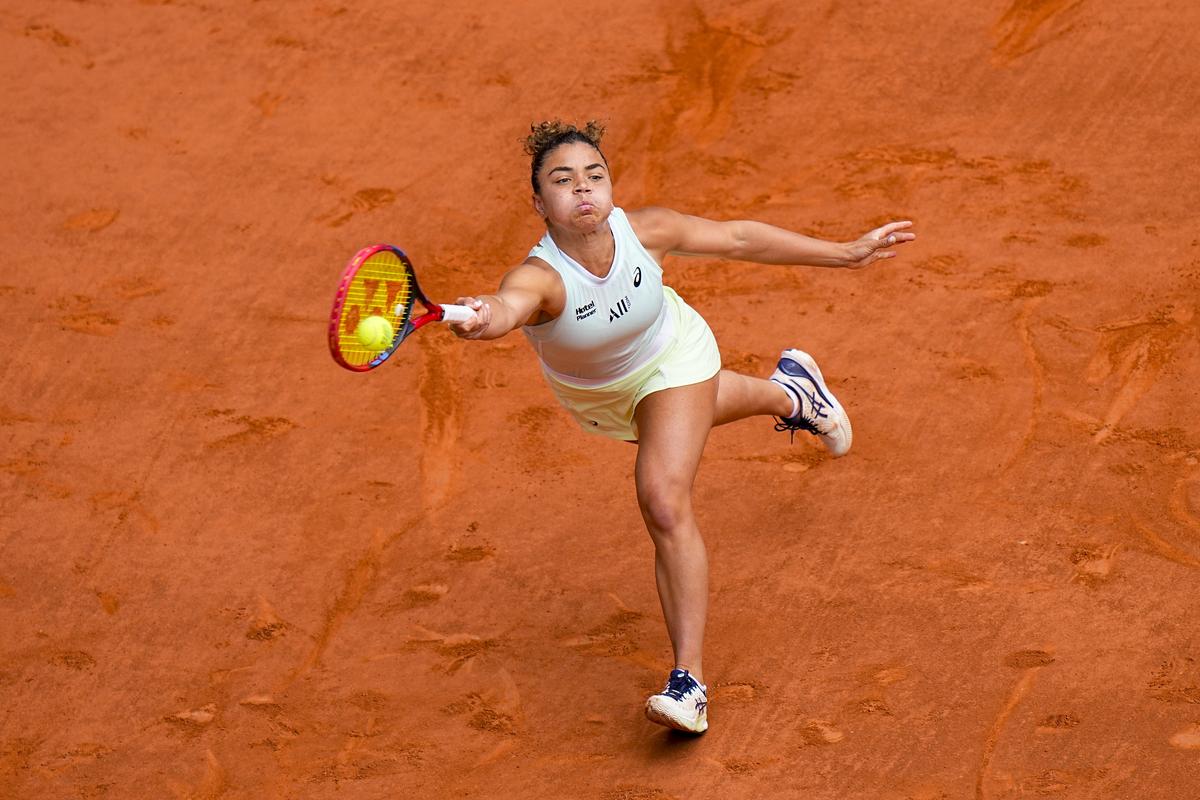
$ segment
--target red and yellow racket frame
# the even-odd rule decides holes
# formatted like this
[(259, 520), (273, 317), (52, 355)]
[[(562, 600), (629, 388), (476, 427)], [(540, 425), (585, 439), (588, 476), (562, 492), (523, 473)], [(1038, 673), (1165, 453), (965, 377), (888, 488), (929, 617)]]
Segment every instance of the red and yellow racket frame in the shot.
[[(420, 289), (411, 262), (403, 251), (389, 244), (374, 244), (359, 250), (351, 259), (343, 271), (331, 313), (328, 334), (329, 351), (340, 366), (355, 372), (369, 371), (385, 363), (406, 337), (427, 324), (447, 319), (447, 310), (454, 312), (465, 311), (472, 317), (474, 312), (464, 307), (440, 305), (429, 300)], [(357, 338), (356, 331), (359, 321), (368, 316), (380, 316), (388, 320), (394, 332), (392, 342), (382, 351), (368, 350)], [(414, 319), (412, 315), (414, 301), (424, 306), (425, 312)], [(451, 313), (449, 322), (462, 318), (462, 313)]]

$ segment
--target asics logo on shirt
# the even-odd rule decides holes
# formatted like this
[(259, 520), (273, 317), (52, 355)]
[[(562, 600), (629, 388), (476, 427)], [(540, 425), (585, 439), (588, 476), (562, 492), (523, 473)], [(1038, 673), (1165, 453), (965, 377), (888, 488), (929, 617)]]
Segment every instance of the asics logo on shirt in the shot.
[(636, 268), (633, 280), (633, 284), (634, 288), (638, 288), (640, 285), (642, 277), (642, 271), (640, 266)]
[(618, 319), (628, 312), (631, 307), (629, 296), (625, 295), (614, 307), (610, 308), (610, 315), (608, 321), (610, 323)]

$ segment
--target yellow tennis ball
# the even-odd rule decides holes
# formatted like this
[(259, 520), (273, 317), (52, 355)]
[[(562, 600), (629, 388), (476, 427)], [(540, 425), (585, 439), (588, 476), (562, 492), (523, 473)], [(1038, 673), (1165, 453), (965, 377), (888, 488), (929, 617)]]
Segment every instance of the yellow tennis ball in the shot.
[(389, 347), (394, 335), (394, 330), (390, 322), (382, 316), (368, 316), (359, 323), (355, 331), (357, 339), (366, 348), (373, 351), (381, 351)]

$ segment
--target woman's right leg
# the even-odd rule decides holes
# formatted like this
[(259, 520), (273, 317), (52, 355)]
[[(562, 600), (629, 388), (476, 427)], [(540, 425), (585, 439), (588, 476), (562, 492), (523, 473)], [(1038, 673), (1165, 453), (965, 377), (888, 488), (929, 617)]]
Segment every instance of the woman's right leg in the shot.
[(717, 399), (713, 422), (714, 426), (753, 416), (771, 415), (779, 418), (782, 430), (805, 430), (817, 436), (835, 458), (844, 455), (849, 451), (852, 441), (852, 428), (846, 412), (825, 384), (821, 371), (810, 355), (800, 350), (784, 350), (776, 369), (770, 379), (760, 379), (725, 370), (719, 373)]
[(766, 415), (781, 417), (790, 416), (794, 410), (794, 404), (790, 395), (778, 384), (767, 379), (757, 378), (726, 370), (720, 370), (717, 400), (713, 426), (725, 424), (752, 416)]

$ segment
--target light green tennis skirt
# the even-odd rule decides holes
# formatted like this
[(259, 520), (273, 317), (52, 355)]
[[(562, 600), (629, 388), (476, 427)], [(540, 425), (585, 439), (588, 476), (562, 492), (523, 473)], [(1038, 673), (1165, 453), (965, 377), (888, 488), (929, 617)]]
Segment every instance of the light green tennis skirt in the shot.
[(637, 404), (649, 394), (666, 389), (703, 382), (717, 374), (721, 367), (721, 359), (715, 338), (705, 320), (669, 287), (663, 286), (668, 312), (674, 316), (674, 334), (671, 341), (658, 356), (635, 372), (611, 383), (586, 387), (568, 384), (544, 371), (545, 378), (558, 400), (586, 431), (621, 440), (632, 441), (639, 439), (634, 413)]

